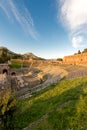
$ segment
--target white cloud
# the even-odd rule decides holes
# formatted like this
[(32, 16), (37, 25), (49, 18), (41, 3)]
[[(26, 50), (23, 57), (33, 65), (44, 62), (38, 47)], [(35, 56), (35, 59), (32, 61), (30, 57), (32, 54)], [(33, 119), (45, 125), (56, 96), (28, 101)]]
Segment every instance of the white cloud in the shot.
[(83, 41), (83, 37), (81, 36), (76, 36), (78, 37), (73, 37), (72, 40), (72, 44), (74, 48), (77, 48), (82, 45), (81, 44)]
[[(87, 0), (60, 0), (60, 4), (61, 8), (60, 10), (61, 12), (61, 16), (62, 22), (65, 26), (66, 24), (67, 30), (68, 28), (70, 35), (71, 33), (72, 41), (74, 40), (74, 42), (75, 46), (73, 47), (76, 47), (76, 43), (79, 48), (79, 46), (82, 41), (80, 41), (81, 39), (82, 35), (86, 34), (87, 32), (87, 26), (86, 28), (87, 24)], [(80, 35), (81, 37), (79, 37)], [(58, 3), (58, 0), (57, 1)], [(84, 40), (84, 37), (83, 38)]]
[(8, 1), (4, 0), (0, 0), (0, 7), (4, 12), (9, 19), (12, 20), (10, 19), (15, 20), (16, 20), (21, 26), (25, 32), (33, 38), (36, 39), (37, 35), (34, 25), (34, 23), (30, 13), (27, 8), (26, 8), (22, 2), (16, 3), (16, 1), (12, 0), (6, 0)]
[(62, 12), (62, 16), (63, 14), (64, 18), (68, 25), (71, 30), (74, 29), (76, 29), (83, 25), (87, 23), (87, 0), (65, 0), (65, 1), (62, 6), (61, 10)]

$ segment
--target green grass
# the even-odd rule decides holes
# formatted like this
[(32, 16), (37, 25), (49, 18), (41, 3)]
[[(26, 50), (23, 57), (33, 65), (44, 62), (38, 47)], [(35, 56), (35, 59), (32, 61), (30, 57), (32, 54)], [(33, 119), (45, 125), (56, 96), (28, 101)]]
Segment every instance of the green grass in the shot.
[(11, 62), (13, 63), (9, 66), (12, 68), (21, 68), (22, 63), (20, 62)]
[(40, 119), (44, 115), (48, 113), (48, 115), (46, 119), (44, 119), (37, 124), (36, 124), (28, 129), (31, 130), (87, 130), (87, 77), (83, 77), (85, 78), (81, 78), (69, 80), (64, 80), (57, 84), (53, 85), (42, 91), (36, 94), (32, 97), (28, 99), (21, 101), (18, 102), (18, 110), (15, 115), (15, 126), (21, 128), (23, 128), (29, 126), (31, 123), (36, 121)]

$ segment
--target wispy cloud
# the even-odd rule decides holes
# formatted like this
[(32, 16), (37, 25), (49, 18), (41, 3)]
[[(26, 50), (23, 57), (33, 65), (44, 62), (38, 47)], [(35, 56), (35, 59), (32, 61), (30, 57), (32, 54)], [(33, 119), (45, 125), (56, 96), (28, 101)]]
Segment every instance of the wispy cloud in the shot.
[(83, 41), (83, 37), (79, 36), (74, 37), (72, 39), (72, 43), (74, 48), (77, 48), (82, 45), (81, 44)]
[(60, 4), (60, 8), (61, 14), (62, 23), (66, 26), (67, 29), (68, 27), (68, 30), (71, 36), (72, 40), (73, 47), (79, 47), (79, 44), (81, 47), (81, 43), (82, 44), (85, 37), (85, 35), (87, 32), (87, 0), (57, 0), (58, 4)]
[(4, 12), (9, 19), (12, 20), (10, 19), (15, 20), (16, 20), (25, 32), (33, 38), (36, 39), (37, 35), (37, 33), (35, 29), (33, 20), (29, 11), (25, 6), (22, 1), (18, 3), (16, 2), (18, 1), (12, 0), (0, 0), (0, 7)]

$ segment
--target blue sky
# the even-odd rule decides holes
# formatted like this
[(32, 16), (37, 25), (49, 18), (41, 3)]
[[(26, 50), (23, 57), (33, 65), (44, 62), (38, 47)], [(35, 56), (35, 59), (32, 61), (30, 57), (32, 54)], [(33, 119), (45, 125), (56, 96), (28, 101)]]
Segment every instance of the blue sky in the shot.
[(12, 51), (23, 54), (27, 52), (31, 52), (37, 55), (38, 56), (45, 58), (56, 58), (63, 57), (67, 55), (73, 54), (79, 50), (83, 50), (87, 45), (87, 37), (86, 39), (87, 32), (86, 27), (87, 29), (87, 0), (0, 0), (0, 46), (4, 46), (6, 47)]

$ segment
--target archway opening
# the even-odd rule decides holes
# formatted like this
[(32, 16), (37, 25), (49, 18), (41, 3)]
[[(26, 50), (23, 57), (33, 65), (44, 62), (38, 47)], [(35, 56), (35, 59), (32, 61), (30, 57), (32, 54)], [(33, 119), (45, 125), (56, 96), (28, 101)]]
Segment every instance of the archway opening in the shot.
[(14, 72), (12, 72), (11, 75), (14, 76), (17, 74)]
[(4, 73), (8, 74), (8, 70), (7, 69), (3, 69), (3, 74), (6, 74)]

